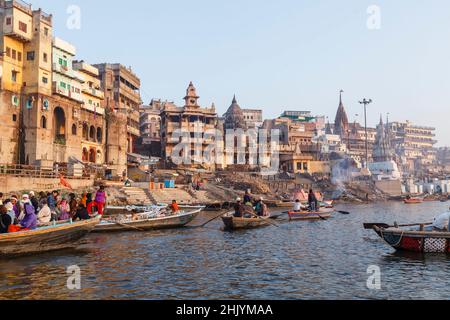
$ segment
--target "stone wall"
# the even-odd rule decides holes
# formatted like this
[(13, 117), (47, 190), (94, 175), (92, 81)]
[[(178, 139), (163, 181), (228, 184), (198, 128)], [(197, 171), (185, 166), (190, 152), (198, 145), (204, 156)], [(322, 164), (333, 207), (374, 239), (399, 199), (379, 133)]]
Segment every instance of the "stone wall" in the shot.
[[(48, 191), (66, 189), (60, 184), (60, 180), (56, 178), (34, 178), (26, 177), (4, 176), (0, 176), (0, 192), (4, 193), (19, 192), (26, 192), (33, 191), (37, 192), (44, 191)], [(68, 178), (66, 179), (75, 190), (79, 189), (90, 188), (94, 186), (94, 179), (70, 179)]]

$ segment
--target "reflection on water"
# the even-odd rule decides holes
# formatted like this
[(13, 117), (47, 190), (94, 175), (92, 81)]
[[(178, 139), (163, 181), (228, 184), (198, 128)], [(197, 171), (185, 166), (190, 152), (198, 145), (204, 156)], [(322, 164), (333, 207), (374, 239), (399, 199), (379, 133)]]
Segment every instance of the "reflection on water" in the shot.
[[(332, 221), (298, 222), (279, 221), (281, 228), (269, 227), (255, 230), (230, 233), (221, 231), (221, 222), (217, 221), (203, 229), (188, 229), (157, 232), (90, 235), (80, 249), (15, 259), (0, 261), (0, 298), (7, 299), (281, 299), (446, 299), (450, 294), (447, 277), (450, 261), (447, 255), (424, 255), (412, 253), (397, 253), (378, 239), (375, 233), (362, 229), (362, 222), (410, 223), (431, 221), (434, 216), (447, 209), (447, 205), (438, 202), (406, 207), (399, 203), (386, 203), (356, 206), (341, 206), (343, 210), (350, 211), (351, 215), (336, 214)], [(66, 268), (75, 264), (81, 268), (82, 286), (81, 291), (69, 291), (66, 286), (67, 279)], [(378, 265), (382, 272), (382, 291), (367, 290), (367, 268), (371, 265)]]

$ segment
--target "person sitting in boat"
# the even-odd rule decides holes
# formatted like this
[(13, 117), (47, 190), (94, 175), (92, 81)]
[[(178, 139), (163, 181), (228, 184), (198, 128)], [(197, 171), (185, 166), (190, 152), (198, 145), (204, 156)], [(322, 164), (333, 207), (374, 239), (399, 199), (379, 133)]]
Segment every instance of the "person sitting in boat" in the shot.
[(253, 206), (253, 200), (251, 195), (248, 189), (245, 193), (244, 198), (243, 204), (244, 203), (246, 205)]
[(263, 198), (259, 198), (259, 199), (255, 207), (256, 214), (261, 217), (264, 217), (268, 215), (268, 210), (267, 205), (263, 202)]
[(13, 222), (8, 212), (7, 208), (3, 205), (1, 205), (0, 208), (0, 234), (8, 233), (9, 226), (12, 225)]
[(170, 208), (171, 212), (175, 215), (179, 213), (180, 211), (178, 204), (176, 200), (173, 200), (172, 203), (169, 208)]
[(244, 213), (244, 207), (242, 203), (242, 199), (241, 198), (237, 198), (236, 203), (234, 207), (235, 213), (234, 212), (234, 217), (240, 218), (243, 217)]
[(450, 231), (450, 211), (449, 211), (442, 214), (435, 218), (432, 226), (434, 230), (439, 231), (445, 232)]
[(66, 199), (64, 199), (58, 204), (57, 208), (58, 207), (60, 213), (57, 220), (62, 221), (68, 220), (72, 217), (71, 212), (69, 204)]
[(52, 214), (50, 209), (48, 205), (46, 200), (42, 200), (41, 202), (42, 208), (39, 212), (37, 216), (38, 222), (40, 224), (47, 224), (51, 222)]
[(311, 189), (309, 192), (308, 198), (309, 210), (312, 212), (316, 212), (318, 209), (318, 201), (316, 196), (313, 190)]
[(80, 220), (80, 221), (84, 220), (88, 220), (91, 219), (91, 218), (85, 206), (81, 203), (80, 203), (76, 212), (72, 219), (74, 221)]
[(22, 207), (23, 213), (26, 217), (27, 214), (31, 214), (36, 215), (36, 212), (34, 207), (31, 202), (30, 198), (28, 194), (24, 194), (22, 197)]
[(12, 204), (10, 199), (6, 199), (4, 202), (4, 205), (7, 210), (7, 214), (11, 217), (12, 224), (15, 224), (16, 222), (16, 218), (14, 210), (14, 208), (13, 204)]
[(296, 212), (301, 212), (303, 208), (301, 201), (298, 199), (297, 199), (294, 204), (294, 206), (293, 211)]
[(24, 217), (20, 222), (20, 226), (24, 229), (32, 230), (36, 229), (36, 228), (38, 224), (37, 215), (36, 215), (33, 207), (29, 201), (28, 199), (28, 202), (24, 202)]

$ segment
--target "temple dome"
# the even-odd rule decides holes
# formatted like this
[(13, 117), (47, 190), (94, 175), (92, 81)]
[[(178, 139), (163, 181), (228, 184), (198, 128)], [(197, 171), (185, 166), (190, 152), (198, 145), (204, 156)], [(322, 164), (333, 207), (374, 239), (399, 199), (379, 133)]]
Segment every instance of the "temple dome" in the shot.
[(225, 120), (225, 129), (247, 129), (247, 125), (246, 124), (243, 112), (236, 99), (236, 96), (234, 96), (232, 103), (228, 110), (225, 114), (224, 116)]

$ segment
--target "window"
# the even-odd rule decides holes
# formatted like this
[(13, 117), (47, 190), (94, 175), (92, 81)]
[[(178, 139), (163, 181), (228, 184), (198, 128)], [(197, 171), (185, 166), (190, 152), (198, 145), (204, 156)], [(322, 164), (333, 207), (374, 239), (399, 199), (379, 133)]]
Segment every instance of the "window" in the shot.
[(6, 20), (6, 25), (11, 25), (12, 23), (12, 17), (7, 17)]
[(6, 48), (6, 55), (7, 57), (11, 57), (11, 48), (7, 47)]
[(64, 88), (65, 90), (67, 88), (66, 83), (62, 82), (60, 82), (60, 87)]
[(48, 36), (49, 32), (49, 30), (46, 26), (44, 29), (44, 35), (47, 36)]
[(48, 55), (49, 54), (45, 53), (43, 55), (43, 60), (46, 64), (48, 60)]
[(12, 71), (11, 74), (11, 81), (13, 82), (17, 82), (17, 71)]
[(12, 49), (12, 57), (11, 55), (12, 59), (16, 60), (16, 56), (17, 52), (15, 49)]
[(42, 82), (45, 84), (49, 83), (48, 82), (48, 78), (46, 77), (42, 77)]
[(20, 52), (18, 52), (18, 56), (16, 57), (18, 57), (18, 61), (21, 62), (22, 60), (22, 53)]
[(19, 30), (25, 33), (27, 32), (27, 24), (23, 23), (24, 22), (19, 21)]
[(72, 135), (77, 135), (77, 128), (76, 124), (73, 124), (72, 127)]
[(41, 119), (41, 128), (46, 129), (47, 129), (47, 121), (45, 116), (42, 116)]
[(33, 61), (35, 57), (35, 52), (33, 51), (29, 51), (31, 52), (27, 52), (27, 60), (29, 61)]
[(18, 115), (14, 114), (12, 116), (12, 121), (15, 122), (17, 121), (17, 116)]

